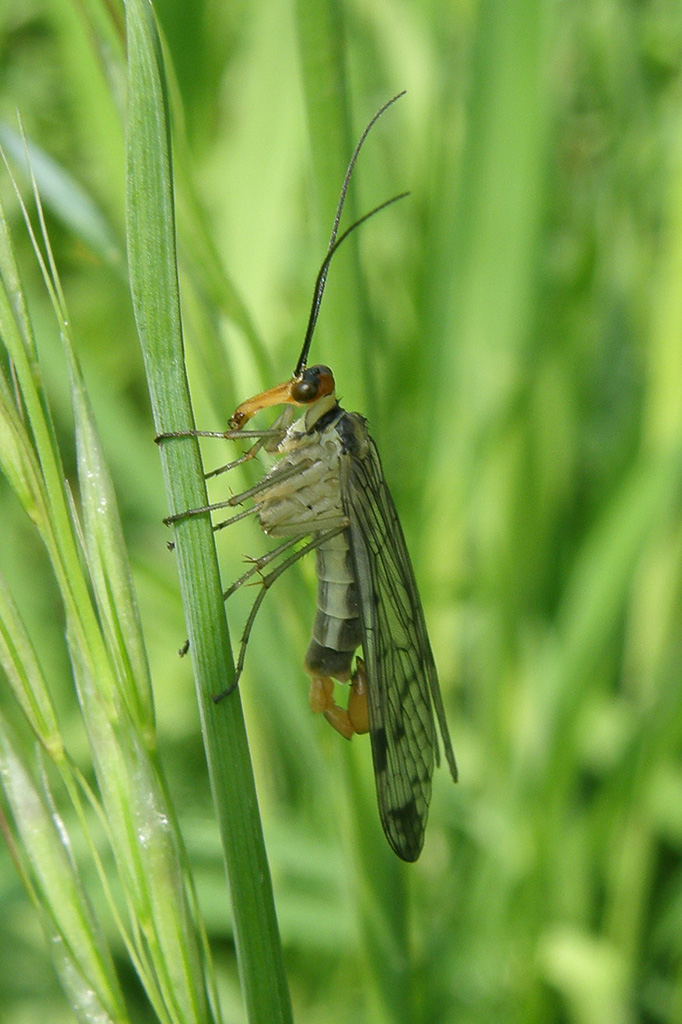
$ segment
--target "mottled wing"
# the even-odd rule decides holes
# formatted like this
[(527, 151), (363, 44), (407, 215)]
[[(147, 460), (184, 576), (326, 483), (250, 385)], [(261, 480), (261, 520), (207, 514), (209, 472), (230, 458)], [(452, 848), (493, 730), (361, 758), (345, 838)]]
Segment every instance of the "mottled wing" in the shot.
[(413, 570), (393, 500), (384, 479), (380, 459), (373, 441), (369, 437), (359, 453), (342, 458), (341, 487), (344, 510), (349, 519), (350, 545), (360, 600), (371, 741), (380, 817), (387, 839), (399, 858), (414, 862), (422, 851), (434, 764), (439, 759), (433, 711), (435, 707), (449, 767), (456, 781), (457, 770), (448, 732), (435, 666)]

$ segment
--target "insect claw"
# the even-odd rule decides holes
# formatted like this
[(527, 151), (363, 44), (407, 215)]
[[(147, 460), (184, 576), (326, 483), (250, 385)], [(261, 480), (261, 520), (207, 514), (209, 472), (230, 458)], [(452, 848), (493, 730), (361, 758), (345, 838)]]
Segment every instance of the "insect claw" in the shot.
[(189, 638), (188, 640), (187, 638), (178, 652), (178, 656), (182, 658), (186, 656), (189, 650), (190, 644)]

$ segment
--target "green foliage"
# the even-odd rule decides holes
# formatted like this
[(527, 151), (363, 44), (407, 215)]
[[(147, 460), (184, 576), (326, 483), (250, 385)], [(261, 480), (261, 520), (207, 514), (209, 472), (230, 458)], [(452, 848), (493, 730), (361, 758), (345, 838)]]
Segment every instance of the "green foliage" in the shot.
[[(371, 220), (334, 258), (312, 357), (333, 367), (345, 406), (368, 415), (415, 561), (459, 762), (460, 785), (438, 774), (424, 854), (412, 868), (393, 859), (377, 823), (367, 743), (344, 744), (308, 711), (301, 661), (313, 612), (312, 565), (296, 567), (268, 594), (254, 632), (241, 689), (294, 1015), (308, 1021), (674, 1024), (682, 1014), (682, 762), (681, 758), (682, 360), (681, 13), (675, 3), (408, 3), (188, 4), (158, 0), (169, 72), (183, 333), (196, 423), (221, 430), (238, 401), (292, 372), (348, 155), (367, 118), (397, 90), (408, 90), (368, 139), (352, 185), (347, 220), (408, 187), (412, 197)], [(149, 115), (144, 85), (127, 102), (123, 9), (111, 4), (24, 1), (1, 14), (0, 139), (26, 198), (31, 194), (15, 112), (19, 109), (64, 296), (53, 268), (42, 277), (8, 174), (0, 175), (8, 231), (2, 231), (0, 487), (1, 744), (8, 856), (0, 855), (5, 940), (0, 946), (0, 1017), (5, 1021), (93, 1019), (219, 1019), (202, 921), (215, 962), (223, 1020), (245, 1020), (220, 844), (187, 659), (175, 656), (185, 637), (175, 563), (161, 519), (168, 513), (125, 264), (125, 113)], [(157, 260), (159, 277), (142, 285), (178, 339), (164, 263), (137, 220), (130, 226), (132, 287), (142, 259)], [(217, 539), (225, 585), (266, 542), (248, 520)], [(192, 459), (164, 468), (176, 502), (201, 481)], [(254, 592), (236, 595), (229, 619), (237, 638)], [(216, 500), (249, 479), (237, 470), (211, 487)], [(204, 442), (208, 469), (232, 457), (219, 441)], [(182, 572), (199, 601), (210, 584)], [(146, 206), (140, 180), (128, 197), (133, 210)], [(67, 1002), (50, 970), (47, 934)], [(227, 642), (213, 631), (216, 659)], [(240, 780), (244, 750), (230, 768)]]

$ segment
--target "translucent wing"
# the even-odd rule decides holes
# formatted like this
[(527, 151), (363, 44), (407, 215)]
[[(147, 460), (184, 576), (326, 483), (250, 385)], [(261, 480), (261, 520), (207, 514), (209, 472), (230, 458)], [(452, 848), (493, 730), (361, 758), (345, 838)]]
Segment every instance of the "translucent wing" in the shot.
[(349, 519), (350, 547), (360, 599), (371, 742), (380, 817), (387, 839), (398, 856), (407, 861), (415, 861), (421, 852), (429, 805), (434, 764), (439, 760), (433, 709), (436, 713), (450, 772), (456, 781), (457, 769), (446, 722), (438, 679), (413, 570), (393, 500), (386, 484), (376, 446), (366, 434), (363, 419), (355, 414), (346, 414), (360, 421), (367, 442), (341, 460), (341, 487), (344, 510)]

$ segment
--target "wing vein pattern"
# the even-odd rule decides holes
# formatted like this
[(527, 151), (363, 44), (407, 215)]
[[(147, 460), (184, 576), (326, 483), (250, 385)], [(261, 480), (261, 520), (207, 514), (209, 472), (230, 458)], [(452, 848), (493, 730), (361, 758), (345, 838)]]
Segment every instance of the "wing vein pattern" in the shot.
[(406, 861), (416, 860), (423, 845), (434, 765), (439, 759), (433, 708), (437, 718), (450, 771), (456, 781), (457, 771), (448, 730), (435, 666), (414, 574), (395, 506), (383, 476), (380, 459), (374, 442), (369, 436), (363, 455), (348, 454), (341, 459), (341, 491), (344, 511), (349, 520), (350, 546), (360, 599), (371, 742), (380, 817), (387, 837), (395, 852)]

